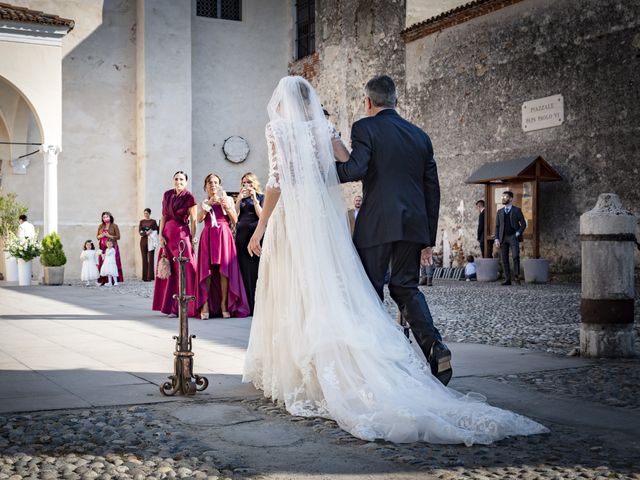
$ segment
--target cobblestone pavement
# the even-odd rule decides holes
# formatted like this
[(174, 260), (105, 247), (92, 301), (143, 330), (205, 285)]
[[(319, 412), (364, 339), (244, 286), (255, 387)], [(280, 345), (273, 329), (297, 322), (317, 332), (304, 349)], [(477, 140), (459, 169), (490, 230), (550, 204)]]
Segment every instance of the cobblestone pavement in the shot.
[(84, 480), (117, 478), (130, 479), (177, 478), (214, 479), (233, 478), (233, 472), (218, 464), (184, 433), (174, 429), (167, 418), (159, 415), (157, 406), (136, 406), (128, 408), (124, 407), (0, 416), (0, 479), (80, 479)]
[(387, 442), (366, 442), (353, 437), (340, 429), (335, 422), (316, 418), (291, 417), (285, 410), (265, 399), (243, 401), (255, 410), (278, 416), (287, 421), (300, 423), (334, 439), (335, 443), (355, 445), (392, 461), (410, 465), (434, 478), (445, 480), (466, 479), (486, 480), (495, 478), (531, 480), (556, 479), (640, 479), (640, 443), (622, 444), (604, 434), (580, 431), (565, 426), (545, 423), (552, 430), (550, 434), (505, 439), (488, 446), (437, 445), (420, 443), (408, 444), (395, 444)]
[[(214, 434), (212, 426), (180, 424), (170, 413), (175, 403), (130, 407), (118, 407), (0, 416), (0, 479), (51, 479), (58, 478), (83, 480), (192, 478), (205, 479), (270, 478), (270, 474), (247, 460), (247, 448), (224, 441)], [(292, 417), (281, 408), (264, 399), (253, 399), (224, 402), (228, 405), (242, 406), (257, 417), (250, 428), (270, 431), (280, 425), (303, 433), (294, 448), (303, 448), (302, 442), (321, 455), (341, 454), (358, 461), (368, 457), (388, 462), (405, 473), (423, 473), (413, 478), (435, 478), (443, 480), (466, 479), (486, 480), (499, 478), (527, 480), (542, 479), (640, 479), (640, 444), (620, 442), (613, 436), (581, 431), (559, 425), (549, 425), (551, 434), (506, 439), (489, 446), (460, 446), (421, 444), (397, 445), (385, 442), (365, 442), (355, 438), (338, 428), (335, 422), (317, 418)], [(265, 446), (268, 455), (285, 457), (293, 451)], [(295, 478), (308, 472), (291, 463), (291, 474), (281, 478)], [(382, 478), (394, 477), (390, 468)]]
[(498, 380), (513, 384), (527, 386), (541, 392), (556, 395), (574, 397), (591, 401), (614, 407), (619, 407), (634, 410), (640, 410), (640, 359), (616, 360), (601, 359), (596, 364), (586, 367), (547, 371), (514, 375), (509, 375)]

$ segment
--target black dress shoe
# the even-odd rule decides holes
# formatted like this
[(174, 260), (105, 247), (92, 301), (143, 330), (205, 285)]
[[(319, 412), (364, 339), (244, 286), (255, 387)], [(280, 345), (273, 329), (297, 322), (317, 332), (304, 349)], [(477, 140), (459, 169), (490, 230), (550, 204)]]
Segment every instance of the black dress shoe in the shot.
[(451, 353), (447, 346), (439, 340), (436, 340), (431, 348), (430, 354), (427, 360), (431, 368), (432, 374), (442, 383), (446, 386), (452, 378)]
[(422, 276), (418, 278), (420, 279), (419, 280), (418, 285), (423, 286), (429, 285), (428, 284), (428, 279), (426, 276)]
[(509, 280), (507, 280), (503, 282), (500, 284), (504, 286), (507, 285), (512, 285), (511, 281)]

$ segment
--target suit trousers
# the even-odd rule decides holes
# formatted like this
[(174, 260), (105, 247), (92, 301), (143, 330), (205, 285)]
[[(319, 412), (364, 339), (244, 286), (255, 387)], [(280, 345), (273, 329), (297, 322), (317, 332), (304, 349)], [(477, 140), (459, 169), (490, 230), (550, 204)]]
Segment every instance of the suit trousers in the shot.
[(149, 251), (147, 247), (148, 247), (148, 238), (143, 237), (140, 242), (140, 248), (142, 260), (142, 281), (150, 281), (154, 280), (154, 269), (155, 265), (154, 260), (155, 251), (153, 250)]
[(390, 267), (389, 289), (391, 297), (398, 306), (400, 313), (409, 325), (418, 344), (427, 358), (434, 341), (441, 340), (441, 335), (434, 325), (432, 316), (425, 298), (418, 288), (420, 265), (421, 244), (413, 242), (398, 241), (361, 249), (357, 249), (365, 270), (379, 297), (384, 301), (384, 293), (383, 289), (386, 270)]
[(520, 262), (519, 241), (515, 234), (509, 236), (505, 236), (503, 240), (500, 244), (501, 255), (505, 276), (505, 280), (511, 280), (511, 272), (509, 258), (509, 251), (510, 249), (513, 260), (513, 268), (515, 276), (519, 278), (520, 276)]

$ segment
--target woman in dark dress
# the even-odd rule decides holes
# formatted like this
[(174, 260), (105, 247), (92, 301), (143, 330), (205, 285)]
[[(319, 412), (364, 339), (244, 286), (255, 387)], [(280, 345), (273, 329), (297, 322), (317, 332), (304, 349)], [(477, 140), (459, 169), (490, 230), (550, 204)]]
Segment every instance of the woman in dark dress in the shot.
[(241, 178), (241, 189), (237, 198), (235, 206), (238, 217), (238, 221), (236, 227), (236, 246), (238, 261), (250, 309), (251, 314), (253, 314), (256, 287), (259, 265), (259, 257), (255, 255), (251, 257), (248, 252), (248, 245), (258, 223), (264, 200), (264, 196), (261, 191), (261, 185), (256, 175), (252, 172), (248, 172)]
[[(159, 239), (161, 252), (164, 251), (171, 264), (171, 274), (167, 279), (156, 278), (155, 282), (152, 309), (173, 316), (177, 316), (179, 305), (174, 295), (179, 295), (179, 263), (174, 258), (178, 259), (180, 241), (184, 241), (184, 248), (183, 256), (189, 259), (185, 265), (186, 295), (195, 295), (196, 289), (196, 263), (194, 255), (193, 241), (195, 237), (197, 213), (197, 203), (193, 194), (186, 189), (188, 177), (183, 171), (178, 171), (173, 175), (174, 188), (165, 192), (163, 197)], [(188, 316), (195, 316), (195, 302), (191, 301), (188, 305)]]
[(148, 250), (149, 236), (153, 231), (158, 232), (159, 230), (156, 220), (150, 218), (151, 212), (150, 208), (144, 208), (144, 218), (139, 223), (139, 233), (141, 237), (140, 242), (140, 247), (142, 259), (142, 281), (150, 281), (154, 280), (154, 258), (155, 250)]

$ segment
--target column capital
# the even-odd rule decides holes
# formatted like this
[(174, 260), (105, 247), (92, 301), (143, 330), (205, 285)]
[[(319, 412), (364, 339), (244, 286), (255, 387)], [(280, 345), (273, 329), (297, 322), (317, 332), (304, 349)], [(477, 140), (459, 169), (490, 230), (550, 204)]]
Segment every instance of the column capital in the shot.
[(57, 145), (44, 145), (44, 144), (40, 146), (40, 149), (43, 153), (48, 154), (46, 153), (57, 155), (62, 151), (61, 146)]

